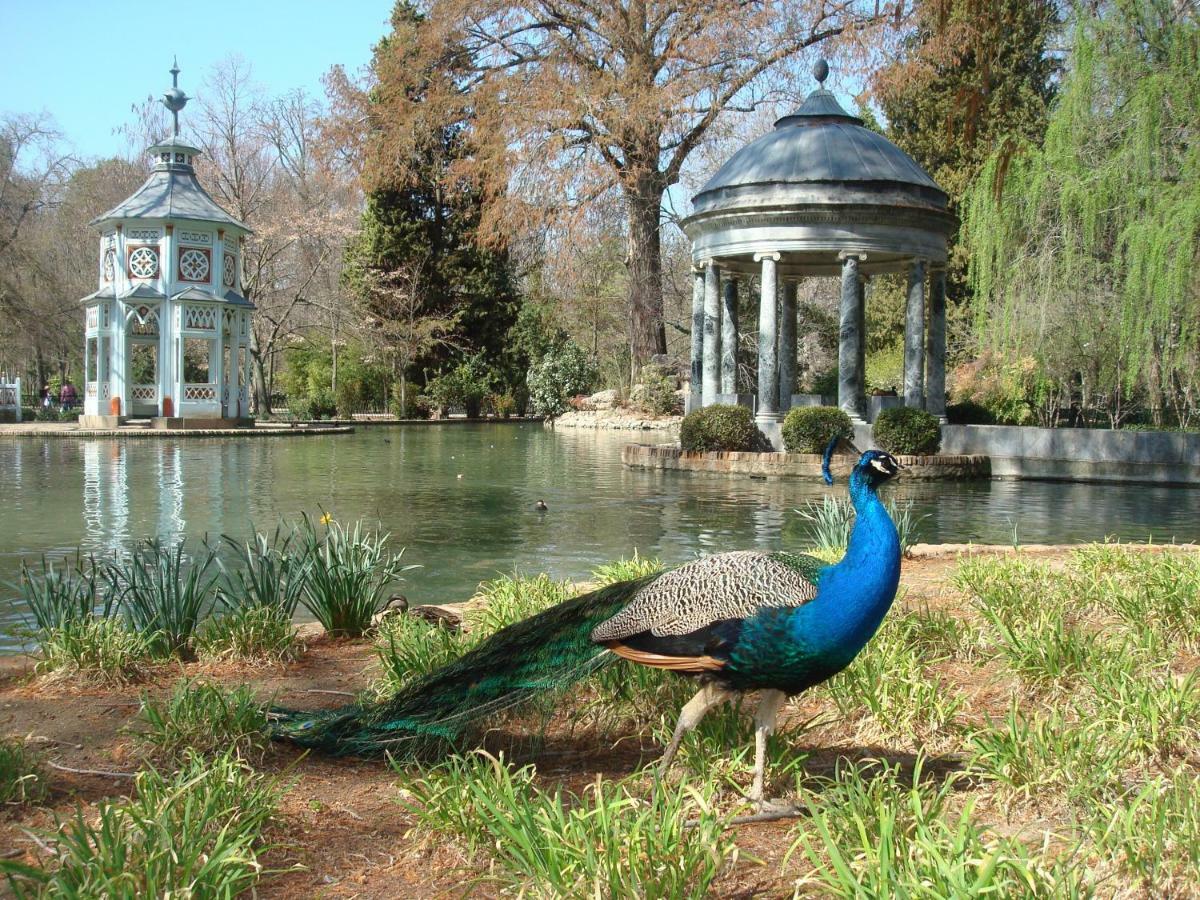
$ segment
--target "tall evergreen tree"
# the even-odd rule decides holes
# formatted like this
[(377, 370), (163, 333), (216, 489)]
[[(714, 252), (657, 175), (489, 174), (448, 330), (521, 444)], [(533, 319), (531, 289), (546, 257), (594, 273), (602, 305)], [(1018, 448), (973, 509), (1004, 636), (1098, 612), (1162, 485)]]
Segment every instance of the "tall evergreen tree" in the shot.
[[(415, 117), (404, 144), (398, 147), (394, 139), (385, 146), (368, 136), (363, 152), (375, 176), (362, 219), (362, 231), (348, 250), (346, 277), (364, 312), (367, 331), (412, 374), (441, 368), (450, 353), (460, 350), (478, 353), (494, 368), (503, 364), (505, 335), (515, 320), (520, 306), (508, 250), (493, 243), (486, 249), (476, 240), (482, 199), (478, 190), (454, 169), (470, 152), (471, 132), (465, 110), (450, 120)], [(370, 130), (378, 132), (377, 118), (389, 92), (400, 91), (417, 104), (434, 80), (455, 77), (452, 53), (431, 64), (418, 62), (411, 50), (424, 18), (415, 5), (400, 0), (393, 11), (392, 32), (375, 47), (373, 62), (376, 86), (367, 99)], [(390, 165), (384, 154), (404, 154)]]
[(908, 51), (900, 61), (882, 70), (875, 82), (876, 94), (887, 120), (889, 137), (922, 165), (958, 205), (967, 187), (998, 142), (1012, 137), (1039, 142), (1044, 133), (1058, 64), (1049, 47), (1060, 23), (1055, 0), (923, 0), (919, 7), (916, 28), (908, 40)]

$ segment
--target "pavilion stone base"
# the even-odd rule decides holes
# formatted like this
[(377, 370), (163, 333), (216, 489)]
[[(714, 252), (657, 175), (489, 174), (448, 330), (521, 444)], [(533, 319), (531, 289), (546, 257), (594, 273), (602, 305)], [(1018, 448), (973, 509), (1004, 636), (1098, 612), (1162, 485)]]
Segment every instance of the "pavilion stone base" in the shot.
[(78, 424), (81, 429), (113, 429), (124, 425), (127, 421), (128, 417), (124, 416), (100, 415), (79, 415)]
[(150, 420), (152, 428), (158, 430), (203, 430), (224, 429), (254, 426), (254, 419), (242, 417), (155, 417)]
[(769, 419), (763, 418), (756, 418), (756, 424), (759, 429), (770, 442), (775, 451), (782, 451), (784, 448), (782, 436), (782, 421), (779, 417)]

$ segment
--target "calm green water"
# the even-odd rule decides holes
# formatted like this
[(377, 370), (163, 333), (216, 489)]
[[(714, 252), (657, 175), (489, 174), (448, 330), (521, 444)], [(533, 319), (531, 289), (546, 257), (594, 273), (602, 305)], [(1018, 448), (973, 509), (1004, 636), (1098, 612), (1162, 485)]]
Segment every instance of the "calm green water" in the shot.
[[(805, 528), (795, 509), (823, 492), (818, 484), (632, 471), (619, 464), (620, 447), (642, 435), (545, 430), (538, 424), (363, 429), (354, 435), (271, 439), (82, 441), (0, 438), (0, 583), (14, 579), (21, 559), (68, 553), (79, 547), (95, 551), (119, 550), (140, 537), (247, 533), (308, 512), (330, 511), (339, 520), (379, 521), (418, 569), (402, 589), (413, 603), (465, 600), (479, 581), (514, 570), (583, 579), (594, 565), (639, 551), (674, 564), (704, 553), (744, 548), (801, 547)], [(901, 480), (890, 491), (913, 499), (926, 518), (920, 537), (935, 542), (1009, 543), (1015, 529), (1021, 542), (1081, 542), (1106, 538), (1200, 540), (1200, 489), (1019, 482), (905, 485)], [(0, 595), (0, 627), (17, 616), (7, 588)], [(550, 511), (539, 515), (533, 505), (543, 497)]]

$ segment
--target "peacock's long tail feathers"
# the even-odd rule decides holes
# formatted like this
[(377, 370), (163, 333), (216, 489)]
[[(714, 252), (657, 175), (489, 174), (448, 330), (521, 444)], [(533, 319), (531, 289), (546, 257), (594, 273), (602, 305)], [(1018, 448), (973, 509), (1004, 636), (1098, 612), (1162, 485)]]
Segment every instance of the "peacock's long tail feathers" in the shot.
[(336, 755), (373, 755), (387, 753), (400, 758), (414, 758), (456, 746), (483, 719), (511, 709), (542, 694), (566, 688), (610, 663), (615, 657), (589, 639), (593, 628), (619, 611), (639, 589), (656, 576), (615, 584), (574, 598), (500, 630), (457, 660), (409, 685), (387, 701), (366, 705), (355, 704), (327, 711), (272, 710), (272, 736)]

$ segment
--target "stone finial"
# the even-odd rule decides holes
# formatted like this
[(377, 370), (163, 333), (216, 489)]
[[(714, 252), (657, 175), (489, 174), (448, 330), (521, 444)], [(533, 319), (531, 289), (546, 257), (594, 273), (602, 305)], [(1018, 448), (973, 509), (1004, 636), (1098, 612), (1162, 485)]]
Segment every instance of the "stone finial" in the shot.
[(814, 77), (822, 87), (829, 74), (829, 65), (825, 58), (820, 58), (811, 70)]

